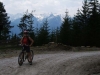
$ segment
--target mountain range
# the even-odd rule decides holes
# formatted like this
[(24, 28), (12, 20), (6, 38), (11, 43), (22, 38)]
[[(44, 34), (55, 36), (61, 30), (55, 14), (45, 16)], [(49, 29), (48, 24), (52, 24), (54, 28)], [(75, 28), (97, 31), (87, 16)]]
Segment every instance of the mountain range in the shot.
[[(36, 28), (37, 27), (41, 27), (41, 26), (46, 19), (47, 19), (49, 27), (51, 28), (49, 29), (54, 29), (58, 27), (62, 24), (62, 19), (61, 15), (57, 15), (50, 13), (52, 14), (46, 14), (34, 15), (33, 21), (34, 21), (33, 27)], [(11, 25), (14, 26), (11, 30), (14, 35), (16, 33), (17, 35), (20, 31), (17, 25), (20, 23), (20, 20), (23, 15), (24, 14), (22, 14), (19, 13), (15, 15), (9, 14), (8, 13), (9, 17), (10, 15)]]

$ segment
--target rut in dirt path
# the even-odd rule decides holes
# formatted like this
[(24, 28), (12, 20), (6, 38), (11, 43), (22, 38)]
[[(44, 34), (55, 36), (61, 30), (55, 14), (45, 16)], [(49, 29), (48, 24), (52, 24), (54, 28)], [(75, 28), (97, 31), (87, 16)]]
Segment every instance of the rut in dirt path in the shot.
[(0, 75), (89, 75), (87, 74), (93, 75), (91, 74), (95, 73), (95, 71), (93, 72), (92, 68), (93, 70), (92, 66), (94, 67), (99, 64), (96, 62), (100, 62), (100, 51), (95, 52), (95, 51), (91, 52), (63, 52), (51, 54), (43, 54), (35, 55), (33, 61), (33, 65), (29, 65), (29, 64), (26, 60), (25, 63), (21, 66), (18, 65), (17, 57), (8, 58), (2, 59), (0, 59)]

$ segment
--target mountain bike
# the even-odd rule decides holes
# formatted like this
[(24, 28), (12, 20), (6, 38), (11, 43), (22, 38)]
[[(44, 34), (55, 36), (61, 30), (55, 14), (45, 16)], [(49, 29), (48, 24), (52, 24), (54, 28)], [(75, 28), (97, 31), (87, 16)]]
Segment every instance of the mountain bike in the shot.
[[(18, 62), (19, 66), (22, 66), (23, 62), (25, 62), (26, 58), (30, 64), (28, 53), (27, 54), (26, 50), (22, 50), (19, 55), (18, 58)], [(33, 60), (34, 54), (35, 53), (31, 50), (30, 49), (31, 57), (32, 61)], [(32, 65), (32, 62), (31, 63)]]

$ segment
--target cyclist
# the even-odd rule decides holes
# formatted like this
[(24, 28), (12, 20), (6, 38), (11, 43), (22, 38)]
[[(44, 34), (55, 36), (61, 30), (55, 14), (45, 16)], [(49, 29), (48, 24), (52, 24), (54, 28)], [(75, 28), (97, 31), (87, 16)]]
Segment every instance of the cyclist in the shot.
[(33, 42), (34, 42), (32, 38), (28, 36), (28, 31), (25, 30), (23, 33), (23, 36), (20, 41), (21, 45), (25, 48), (22, 50), (26, 50), (27, 54), (28, 52), (28, 56), (29, 58), (28, 57), (30, 65), (32, 65), (32, 60), (30, 50), (31, 45), (32, 47)]

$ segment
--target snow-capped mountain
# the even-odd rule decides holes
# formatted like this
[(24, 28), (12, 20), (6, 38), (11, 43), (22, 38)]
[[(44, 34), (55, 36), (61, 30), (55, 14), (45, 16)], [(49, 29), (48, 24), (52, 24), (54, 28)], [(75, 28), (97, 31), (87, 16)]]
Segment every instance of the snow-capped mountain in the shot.
[(22, 17), (24, 15), (20, 13), (16, 13), (18, 14), (8, 14), (9, 17), (10, 15), (10, 20), (13, 21), (17, 19)]
[[(34, 22), (33, 26), (35, 27), (33, 28), (37, 27), (37, 24), (39, 28), (46, 19), (48, 20), (48, 24), (51, 30), (51, 28), (54, 28), (59, 27), (61, 25), (62, 21), (61, 15), (54, 14), (50, 13), (52, 14), (39, 14), (41, 15), (34, 14), (34, 19), (33, 17)], [(17, 14), (15, 15), (9, 14), (11, 22), (11, 26), (12, 25), (15, 27), (11, 29), (12, 32), (18, 34), (20, 31), (18, 27), (19, 22), (20, 24), (20, 18), (24, 15), (22, 14)]]

